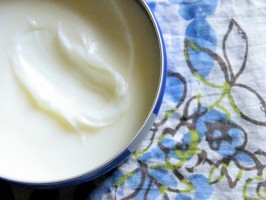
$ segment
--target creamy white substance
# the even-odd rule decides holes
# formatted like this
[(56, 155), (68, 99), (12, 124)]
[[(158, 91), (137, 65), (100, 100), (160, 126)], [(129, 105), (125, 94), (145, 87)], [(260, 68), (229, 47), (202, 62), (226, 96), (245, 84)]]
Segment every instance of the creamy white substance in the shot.
[[(31, 96), (38, 105), (43, 109), (54, 113), (68, 122), (77, 129), (82, 125), (86, 127), (100, 128), (109, 124), (117, 118), (125, 108), (125, 101), (128, 93), (127, 84), (123, 77), (103, 58), (96, 52), (96, 48), (94, 42), (90, 40), (90, 35), (86, 35), (82, 33), (76, 35), (72, 38), (66, 35), (65, 31), (59, 26), (56, 31), (35, 24), (27, 31), (20, 35), (12, 52), (12, 60), (13, 70), (16, 76), (17, 80)], [(105, 98), (107, 105), (103, 105), (105, 110), (94, 111), (90, 108), (97, 106), (97, 102), (91, 98), (91, 93), (98, 93), (99, 98)], [(124, 67), (129, 69), (129, 65)], [(66, 69), (71, 71), (66, 73)]]
[(33, 1), (21, 0), (19, 1), (0, 1), (0, 64), (0, 123), (0, 157), (1, 161), (0, 170), (0, 176), (20, 181), (43, 182), (63, 180), (80, 175), (98, 167), (123, 149), (135, 136), (148, 115), (156, 93), (159, 76), (159, 53), (155, 34), (152, 26), (144, 12), (136, 1), (111, 0), (107, 1), (89, 0), (72, 1), (68, 0), (49, 1), (39, 0)]

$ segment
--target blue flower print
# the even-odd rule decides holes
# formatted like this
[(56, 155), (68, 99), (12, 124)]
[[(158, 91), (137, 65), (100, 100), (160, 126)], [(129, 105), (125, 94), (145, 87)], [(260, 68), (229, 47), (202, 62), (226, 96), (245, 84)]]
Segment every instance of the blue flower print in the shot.
[(191, 197), (183, 194), (177, 195), (176, 200), (208, 200), (211, 195), (213, 191), (213, 190), (212, 186), (209, 185), (208, 180), (204, 175), (200, 174), (196, 174), (191, 176), (190, 175), (189, 179), (195, 189), (194, 193), (194, 197)]
[(186, 20), (191, 20), (195, 18), (202, 17), (206, 17), (207, 15), (211, 15), (214, 13), (217, 6), (217, 0), (197, 0), (195, 1), (184, 1), (181, 3), (180, 10), (180, 15)]
[(156, 1), (149, 0), (151, 1), (147, 1), (147, 3), (151, 11), (154, 12), (155, 10), (156, 5)]
[(211, 149), (217, 151), (221, 156), (226, 157), (231, 156), (235, 154), (236, 150), (242, 147), (245, 141), (245, 135), (243, 131), (235, 127), (231, 125), (233, 124), (227, 125), (224, 124), (226, 123), (217, 121), (218, 122), (207, 124), (208, 128), (208, 132), (206, 134), (206, 139), (208, 142)]
[(206, 114), (203, 115), (198, 118), (197, 117), (196, 124), (196, 128), (199, 133), (201, 139), (206, 136), (207, 131), (208, 131), (207, 123), (215, 123), (217, 121), (222, 121), (226, 122), (227, 120), (227, 118), (225, 114), (214, 109), (212, 109), (207, 112), (205, 111), (208, 109), (204, 107), (202, 107), (200, 108), (201, 112), (206, 112)]
[(196, 127), (201, 136), (205, 136), (208, 143), (211, 149), (215, 151), (219, 154), (224, 157), (232, 156), (236, 154), (237, 150), (244, 149), (247, 141), (247, 136), (244, 130), (239, 126), (235, 123), (227, 119), (226, 115), (216, 110), (212, 109), (202, 116), (198, 118), (196, 123)]
[(203, 175), (199, 174), (194, 174), (196, 175), (192, 175), (189, 179), (193, 185), (195, 189), (195, 191), (194, 200), (207, 200), (211, 196), (213, 189), (208, 183), (208, 179)]
[(192, 158), (195, 153), (196, 153), (194, 148), (196, 144), (199, 141), (193, 141), (192, 135), (193, 133), (188, 132), (182, 137), (181, 141), (178, 141), (176, 140), (171, 136), (167, 134), (164, 137), (159, 143), (158, 145), (162, 152), (169, 158), (171, 158), (179, 160), (188, 160)]
[(182, 194), (179, 195), (178, 194), (175, 200), (192, 200), (192, 198), (186, 195)]
[(147, 162), (152, 160), (156, 160), (156, 162), (164, 162), (165, 160), (165, 155), (163, 151), (158, 147), (157, 146), (155, 147), (150, 150), (146, 152), (138, 158), (143, 162)]
[(171, 73), (169, 72), (166, 80), (166, 84), (164, 98), (176, 104), (178, 104), (182, 99), (184, 95), (185, 89), (185, 85), (184, 78), (177, 73)]
[[(215, 51), (217, 40), (215, 32), (208, 23), (206, 19), (204, 18), (199, 18), (201, 19), (196, 19), (191, 22), (188, 26), (186, 30), (186, 37), (191, 41), (192, 41), (199, 46), (202, 47)], [(192, 64), (201, 76), (204, 77), (208, 76), (214, 65), (214, 59), (204, 52), (200, 51), (196, 51), (195, 49), (189, 48), (189, 54), (190, 60)]]
[(215, 31), (213, 30), (205, 18), (203, 19), (196, 19), (191, 22), (188, 26), (186, 30), (186, 35), (189, 40), (191, 40), (199, 46), (204, 47), (212, 50), (216, 49), (214, 48), (217, 42)]
[[(217, 0), (196, 0), (194, 1), (183, 1), (180, 5), (180, 15), (186, 20), (192, 20), (187, 27), (185, 34), (188, 39), (202, 48), (207, 48), (215, 52), (217, 43), (217, 39), (215, 31), (211, 27), (207, 21), (206, 17), (214, 13), (217, 6)], [(195, 49), (190, 48), (188, 53), (190, 58), (191, 62), (201, 77), (207, 77), (211, 71), (214, 65), (214, 60), (210, 56), (203, 52), (196, 51)]]

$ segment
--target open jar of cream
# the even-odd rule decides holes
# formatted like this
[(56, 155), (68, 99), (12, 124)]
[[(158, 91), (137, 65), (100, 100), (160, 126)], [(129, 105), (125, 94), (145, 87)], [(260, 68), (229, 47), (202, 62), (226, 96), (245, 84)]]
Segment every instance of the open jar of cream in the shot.
[(0, 157), (1, 161), (0, 170), (0, 178), (14, 182), (39, 187), (63, 187), (83, 182), (97, 177), (115, 167), (122, 162), (132, 153), (143, 138), (148, 132), (158, 112), (162, 97), (165, 74), (165, 58), (161, 35), (154, 19), (146, 4), (143, 0), (135, 1), (111, 0), (106, 1), (90, 0), (39, 0), (33, 1), (22, 0), (18, 1), (0, 1), (0, 25), (2, 29), (0, 35), (0, 91), (2, 96), (0, 100)]

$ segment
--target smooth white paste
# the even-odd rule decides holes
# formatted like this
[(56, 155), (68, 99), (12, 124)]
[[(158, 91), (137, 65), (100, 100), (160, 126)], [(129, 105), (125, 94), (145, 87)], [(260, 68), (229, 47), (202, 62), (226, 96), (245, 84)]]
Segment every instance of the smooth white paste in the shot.
[[(60, 26), (55, 32), (43, 27), (37, 26), (28, 31), (20, 36), (12, 53), (13, 69), (18, 81), (30, 94), (39, 106), (44, 109), (55, 113), (64, 119), (77, 129), (81, 125), (88, 127), (99, 128), (107, 125), (114, 121), (125, 108), (126, 99), (128, 91), (127, 84), (122, 76), (103, 58), (95, 52), (95, 47), (94, 42), (91, 42), (89, 37), (80, 33), (80, 37), (76, 38), (69, 38)], [(94, 107), (96, 103), (90, 97), (89, 93), (98, 93), (103, 98), (107, 99), (107, 105), (103, 111), (91, 111), (90, 107)], [(57, 50), (56, 55), (52, 50)], [(66, 76), (61, 76), (67, 72)]]
[(144, 11), (136, 1), (112, 0), (101, 1), (97, 0), (34, 0), (0, 1), (0, 140), (0, 176), (14, 180), (30, 182), (46, 182), (63, 180), (78, 176), (98, 167), (119, 153), (134, 138), (146, 119), (156, 95), (159, 78), (159, 52), (156, 35), (152, 25)]

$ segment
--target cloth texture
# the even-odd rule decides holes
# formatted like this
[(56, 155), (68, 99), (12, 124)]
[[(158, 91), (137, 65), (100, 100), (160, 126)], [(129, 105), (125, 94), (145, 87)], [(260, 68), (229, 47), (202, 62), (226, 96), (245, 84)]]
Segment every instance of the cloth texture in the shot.
[(266, 85), (265, 78), (266, 70), (265, 66), (266, 40), (265, 33), (266, 1), (262, 0), (167, 0), (155, 1), (147, 0), (163, 32), (163, 36), (166, 44), (168, 63), (168, 72), (165, 95), (160, 113), (148, 136), (131, 158), (90, 194), (92, 199), (162, 199), (191, 200), (266, 199), (266, 182), (265, 178), (266, 150), (266, 131), (265, 127), (266, 123)]
[(160, 112), (146, 139), (142, 143), (136, 152), (123, 164), (117, 169), (105, 176), (85, 184), (68, 189), (47, 191), (20, 189), (14, 186), (10, 187), (3, 182), (1, 188), (7, 195), (0, 195), (0, 199), (76, 199), (109, 200), (113, 199), (156, 200), (166, 199), (175, 200), (227, 200), (231, 199), (262, 200), (266, 199), (266, 81), (265, 77), (266, 73), (266, 0), (146, 0), (155, 16), (161, 28), (166, 47), (168, 66), (166, 88), (162, 105)]

